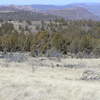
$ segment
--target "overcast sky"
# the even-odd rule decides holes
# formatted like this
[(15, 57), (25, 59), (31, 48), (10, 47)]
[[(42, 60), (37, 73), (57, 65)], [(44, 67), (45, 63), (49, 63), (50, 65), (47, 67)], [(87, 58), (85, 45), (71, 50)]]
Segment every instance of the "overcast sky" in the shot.
[(5, 5), (12, 4), (23, 5), (36, 4), (47, 4), (60, 5), (65, 5), (71, 3), (78, 3), (91, 2), (91, 3), (94, 2), (99, 2), (100, 4), (100, 0), (0, 0), (0, 5)]

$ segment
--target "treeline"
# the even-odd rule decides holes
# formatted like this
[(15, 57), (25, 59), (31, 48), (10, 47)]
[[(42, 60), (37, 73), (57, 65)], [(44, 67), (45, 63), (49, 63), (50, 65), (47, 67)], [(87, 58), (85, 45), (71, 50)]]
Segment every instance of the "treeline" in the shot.
[[(56, 56), (63, 55), (74, 54), (80, 56), (89, 55), (100, 56), (100, 22), (92, 21), (91, 20), (87, 21), (81, 21), (83, 20), (77, 21), (66, 21), (64, 19), (58, 20), (46, 22), (42, 21), (41, 24), (41, 26), (37, 26), (36, 28), (39, 32), (35, 35), (31, 34), (32, 33), (26, 34), (24, 32), (20, 34), (14, 29), (13, 25), (11, 25), (4, 24), (4, 26), (1, 26), (0, 31), (0, 51), (21, 51), (31, 51), (31, 54), (34, 56), (43, 56), (41, 55), (50, 56)], [(7, 25), (7, 27), (3, 27), (6, 26)]]
[(16, 30), (13, 24), (8, 22), (5, 23), (1, 24), (0, 31), (0, 51), (12, 52), (11, 51), (13, 52), (18, 51), (30, 51), (30, 47), (32, 46), (30, 46), (32, 41), (33, 35), (28, 31), (26, 35), (26, 27), (24, 30), (24, 27), (22, 32), (22, 27), (21, 29), (19, 25), (19, 30)]

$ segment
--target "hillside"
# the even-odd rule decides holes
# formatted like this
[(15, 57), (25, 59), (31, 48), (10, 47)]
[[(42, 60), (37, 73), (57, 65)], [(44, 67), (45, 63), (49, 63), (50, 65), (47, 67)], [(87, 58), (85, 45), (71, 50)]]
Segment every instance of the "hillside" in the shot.
[(8, 5), (6, 6), (0, 6), (0, 11), (3, 11), (1, 12), (6, 11), (18, 11), (23, 10), (27, 11), (36, 10), (34, 9), (30, 6), (26, 6), (22, 5), (24, 6), (12, 5)]
[(100, 3), (73, 3), (75, 4), (70, 4), (61, 6), (51, 5), (31, 5), (32, 8), (43, 10), (56, 10), (59, 9), (57, 10), (62, 9), (71, 8), (78, 7), (82, 7), (86, 9), (97, 16), (100, 16)]
[(70, 4), (66, 6), (67, 8), (78, 7), (82, 7), (86, 9), (91, 12), (97, 16), (100, 16), (100, 3), (76, 3), (74, 4)]
[[(58, 4), (59, 1), (56, 2), (48, 0), (44, 1), (34, 0), (14, 0), (7, 0), (3, 0), (0, 4), (4, 4), (0, 8), (0, 100), (100, 100), (100, 23), (99, 4), (84, 4), (86, 3), (78, 4), (72, 4), (61, 6), (53, 5), (32, 5), (32, 1), (34, 4), (35, 2), (40, 3), (46, 2), (50, 4), (50, 2)], [(5, 5), (7, 4), (11, 4), (11, 1), (16, 5)], [(65, 3), (63, 0), (59, 2)], [(31, 5), (23, 5), (27, 3)], [(77, 1), (71, 0), (75, 3)], [(65, 0), (69, 3), (70, 1)]]
[(32, 8), (43, 10), (59, 10), (60, 8), (60, 10), (64, 9), (69, 8), (82, 7), (86, 9), (90, 12), (97, 16), (100, 16), (100, 3), (75, 3), (66, 5), (61, 6), (51, 5), (31, 5)]
[(57, 18), (55, 16), (47, 14), (40, 13), (36, 12), (26, 11), (21, 10), (23, 11), (4, 11), (0, 12), (0, 20), (5, 20), (3, 21), (12, 20), (14, 21), (15, 20), (36, 20), (34, 21), (39, 20), (51, 20)]
[(99, 20), (99, 17), (95, 16), (94, 14), (90, 12), (86, 9), (81, 7), (75, 7), (71, 8), (68, 8), (60, 10), (52, 10), (48, 11), (48, 14), (50, 14), (63, 17), (66, 19), (76, 20), (80, 20), (84, 19), (88, 20), (89, 19), (95, 20)]
[(51, 10), (56, 9), (62, 9), (66, 8), (66, 6), (62, 6), (52, 5), (29, 5), (34, 9), (40, 9), (42, 11), (50, 10), (53, 9)]
[(33, 20), (48, 20), (53, 19), (58, 16), (59, 17), (57, 18), (62, 17), (66, 19), (77, 20), (83, 19), (86, 20), (90, 19), (95, 20), (100, 20), (99, 12), (100, 6), (99, 8), (99, 4), (71, 4), (62, 6), (50, 5), (21, 5), (23, 6), (19, 5), (21, 6), (16, 5), (0, 6), (0, 19), (7, 20), (11, 20), (9, 19), (16, 20), (28, 20), (26, 19)]

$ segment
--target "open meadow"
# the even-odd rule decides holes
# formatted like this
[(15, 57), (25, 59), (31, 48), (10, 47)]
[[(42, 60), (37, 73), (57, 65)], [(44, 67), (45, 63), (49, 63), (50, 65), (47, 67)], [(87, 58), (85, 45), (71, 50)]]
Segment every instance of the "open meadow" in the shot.
[(23, 57), (16, 58), (16, 56), (11, 56), (11, 58), (0, 58), (0, 100), (100, 100), (100, 59), (89, 59), (61, 58), (53, 58), (39, 57), (33, 58), (27, 55), (23, 55), (25, 56)]

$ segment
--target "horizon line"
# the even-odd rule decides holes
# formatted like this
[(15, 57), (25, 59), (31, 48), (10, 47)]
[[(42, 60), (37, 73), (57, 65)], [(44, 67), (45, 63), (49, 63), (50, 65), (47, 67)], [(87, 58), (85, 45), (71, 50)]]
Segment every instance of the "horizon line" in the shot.
[(40, 5), (47, 6), (45, 5), (54, 6), (64, 6), (72, 4), (99, 4), (100, 2), (73, 2), (75, 3), (62, 4), (47, 4), (43, 3), (45, 4), (41, 4), (35, 3), (37, 4), (32, 3), (28, 4), (18, 4), (13, 3), (9, 4), (0, 4), (0, 6), (15, 6), (13, 5), (21, 6), (22, 5), (22, 6), (35, 5)]

